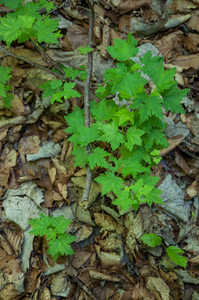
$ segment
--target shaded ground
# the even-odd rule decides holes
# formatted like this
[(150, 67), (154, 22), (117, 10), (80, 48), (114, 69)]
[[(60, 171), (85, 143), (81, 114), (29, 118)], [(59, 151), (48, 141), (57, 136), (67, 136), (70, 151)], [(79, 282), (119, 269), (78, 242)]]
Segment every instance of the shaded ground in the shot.
[[(114, 38), (126, 38), (129, 32), (133, 32), (143, 51), (154, 51), (164, 56), (166, 69), (176, 67), (176, 79), (180, 88), (188, 87), (192, 90), (182, 102), (186, 111), (185, 115), (164, 114), (168, 125), (165, 133), (171, 146), (162, 151), (162, 160), (152, 171), (153, 175), (161, 177), (159, 188), (163, 191), (162, 198), (166, 205), (152, 208), (143, 205), (138, 212), (131, 211), (124, 213), (111, 204), (114, 195), (110, 193), (104, 197), (100, 197), (101, 187), (93, 181), (90, 198), (90, 205), (80, 204), (85, 182), (85, 170), (74, 167), (74, 158), (71, 153), (72, 145), (67, 139), (66, 126), (64, 116), (76, 106), (83, 107), (83, 87), (78, 84), (77, 89), (82, 95), (80, 99), (72, 98), (62, 104), (50, 104), (50, 98), (42, 99), (42, 91), (39, 85), (56, 77), (43, 69), (35, 67), (34, 63), (46, 68), (53, 67), (28, 41), (21, 45), (14, 41), (8, 50), (16, 56), (8, 56), (2, 59), (2, 65), (13, 69), (11, 83), (15, 93), (11, 109), (6, 110), (0, 99), (0, 193), (1, 197), (0, 270), (0, 299), (6, 300), (21, 299), (25, 300), (34, 299), (75, 299), (124, 300), (133, 299), (158, 300), (199, 299), (199, 225), (198, 214), (199, 210), (198, 191), (199, 152), (198, 75), (199, 58), (198, 54), (199, 34), (199, 1), (170, 1), (144, 0), (132, 1), (113, 0), (95, 2), (94, 47), (95, 45), (92, 93), (96, 83), (102, 82), (104, 70), (113, 64), (105, 47), (112, 44)], [(59, 26), (64, 36), (59, 42), (59, 46), (49, 45), (47, 53), (54, 61), (73, 67), (79, 67), (87, 62), (86, 56), (78, 53), (77, 48), (88, 45), (89, 10), (85, 1), (72, 1), (71, 5), (57, 10), (51, 16), (61, 19)], [(47, 211), (55, 216), (62, 214), (66, 218), (73, 220), (68, 231), (78, 237), (72, 245), (75, 252), (74, 256), (60, 258), (55, 265), (47, 253), (47, 243), (45, 239), (35, 238), (27, 233), (30, 229), (28, 220), (39, 216), (42, 210)], [(166, 246), (177, 245), (183, 249), (188, 262), (186, 270), (173, 263), (168, 257), (163, 247), (148, 248), (138, 240), (146, 232), (154, 232), (163, 238)], [(16, 57), (24, 57), (24, 61)]]

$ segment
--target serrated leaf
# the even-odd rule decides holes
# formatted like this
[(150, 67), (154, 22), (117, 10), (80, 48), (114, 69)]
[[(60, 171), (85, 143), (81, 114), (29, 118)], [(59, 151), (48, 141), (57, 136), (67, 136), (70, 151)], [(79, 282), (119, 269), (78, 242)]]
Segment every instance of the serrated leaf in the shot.
[(124, 158), (123, 161), (123, 165), (124, 167), (121, 172), (125, 178), (126, 176), (131, 174), (134, 177), (136, 177), (137, 174), (145, 171), (147, 169), (141, 165), (141, 157), (139, 156), (130, 156), (132, 157)]
[(39, 42), (40, 43), (44, 41), (45, 42), (48, 44), (53, 43), (58, 44), (58, 42), (57, 38), (54, 33), (57, 29), (59, 24), (59, 20), (56, 20), (50, 19), (50, 16), (48, 16), (43, 20), (41, 16), (38, 19), (37, 17), (37, 22), (34, 23), (33, 28), (34, 29), (37, 31), (37, 38)]
[(112, 203), (112, 204), (120, 206), (121, 205), (122, 210), (125, 211), (131, 207), (132, 205), (132, 198), (129, 194), (129, 191), (128, 191), (124, 189), (125, 190), (121, 190), (117, 195), (117, 198)]
[(149, 194), (145, 196), (145, 199), (148, 205), (151, 206), (153, 203), (160, 204), (164, 205), (165, 203), (163, 202), (161, 196), (160, 198), (160, 194), (163, 192), (161, 190), (154, 188)]
[(100, 103), (97, 103), (96, 100), (93, 100), (90, 104), (90, 110), (93, 118), (97, 121), (103, 122), (102, 121), (104, 120), (108, 121), (113, 118), (117, 108), (116, 107), (112, 107), (107, 105), (107, 101), (103, 99), (103, 100), (100, 101)]
[(16, 40), (21, 34), (21, 30), (19, 28), (19, 22), (17, 18), (10, 16), (12, 15), (7, 15), (6, 17), (2, 18), (1, 17), (0, 24), (0, 38), (4, 40), (7, 44), (9, 47), (11, 43), (11, 42)]
[(13, 94), (6, 94), (6, 96), (2, 98), (2, 100), (6, 109), (8, 109), (12, 107), (12, 102), (14, 98)]
[(79, 47), (78, 49), (81, 54), (85, 54), (89, 53), (93, 51), (93, 49), (89, 47), (89, 45), (84, 46), (86, 47)]
[(188, 89), (181, 90), (177, 89), (177, 83), (175, 82), (169, 89), (162, 92), (162, 96), (164, 100), (163, 103), (164, 108), (168, 111), (170, 110), (171, 112), (176, 113), (184, 113), (184, 111), (181, 104), (182, 98), (184, 98), (190, 90)]
[(160, 130), (156, 128), (155, 128), (151, 130), (150, 130), (149, 134), (145, 136), (144, 137), (145, 143), (145, 147), (147, 151), (151, 151), (150, 150), (154, 144), (154, 143), (162, 147), (166, 148), (170, 145), (169, 144), (166, 139), (164, 133), (160, 132)]
[(126, 40), (118, 39), (114, 39), (114, 46), (110, 46), (106, 48), (109, 53), (112, 57), (117, 59), (119, 61), (124, 61), (137, 55), (138, 51), (138, 47), (137, 49), (136, 47), (138, 43), (134, 38), (134, 36), (129, 33), (128, 35), (127, 42)]
[(149, 234), (144, 234), (140, 239), (146, 244), (151, 247), (157, 247), (155, 246), (161, 245), (162, 242), (162, 238), (157, 235), (158, 234), (151, 233)]
[(77, 131), (78, 126), (80, 126), (80, 127), (84, 125), (84, 110), (78, 107), (75, 107), (73, 112), (64, 117), (69, 127), (66, 128), (66, 132), (73, 134), (74, 133)]
[(129, 128), (127, 132), (127, 138), (128, 142), (125, 143), (125, 145), (131, 152), (133, 148), (134, 146), (135, 145), (142, 145), (142, 141), (140, 137), (145, 133), (143, 130), (137, 129), (137, 127), (135, 126), (133, 126)]
[(111, 172), (107, 172), (104, 174), (100, 174), (100, 176), (96, 178), (95, 177), (95, 181), (101, 184), (102, 186), (102, 196), (111, 191), (112, 191), (117, 195), (123, 187), (123, 179), (114, 175), (115, 174)]
[(97, 140), (99, 140), (99, 136), (94, 126), (88, 128), (88, 127), (78, 125), (77, 129), (77, 133), (73, 134), (68, 140), (74, 143), (75, 144), (77, 143), (81, 145), (82, 146), (86, 146), (91, 143)]
[(124, 135), (119, 132), (118, 127), (116, 124), (112, 123), (113, 124), (105, 124), (101, 127), (104, 133), (100, 138), (101, 141), (108, 142), (110, 143), (113, 150), (117, 149), (120, 145), (120, 143), (124, 143)]
[(71, 83), (66, 82), (64, 85), (64, 87), (63, 96), (65, 100), (71, 97), (81, 97), (81, 94), (75, 90), (72, 88), (74, 88), (76, 84), (75, 82), (71, 82)]
[(1, 0), (1, 3), (5, 5), (3, 6), (7, 6), (6, 7), (8, 6), (10, 9), (16, 9), (18, 6), (23, 0)]
[(104, 168), (108, 168), (108, 164), (105, 158), (103, 158), (109, 156), (109, 153), (98, 147), (93, 150), (92, 155), (91, 153), (88, 157), (88, 161), (91, 168), (92, 169), (94, 169), (95, 166), (103, 167)]
[(54, 226), (55, 228), (56, 233), (59, 234), (61, 233), (62, 234), (66, 231), (66, 227), (68, 227), (72, 221), (64, 218), (62, 215), (60, 215), (57, 217), (52, 219), (51, 222), (51, 226)]
[(164, 58), (163, 57), (153, 56), (152, 58), (152, 53), (151, 51), (147, 51), (144, 55), (144, 56), (139, 58), (142, 64), (146, 65), (142, 67), (143, 72), (147, 74), (150, 78), (156, 71), (155, 68), (162, 64), (164, 60)]
[(106, 70), (104, 74), (104, 78), (109, 81), (109, 80), (113, 80), (111, 83), (111, 91), (113, 95), (117, 92), (125, 92), (131, 96), (132, 97), (136, 95), (137, 93), (141, 93), (143, 91), (144, 85), (148, 83), (148, 81), (142, 77), (141, 76), (141, 72), (135, 72), (137, 73), (129, 72), (129, 71), (126, 66), (122, 63), (116, 63), (117, 68), (111, 68)]
[(40, 235), (42, 238), (42, 236), (47, 234), (48, 232), (48, 225), (49, 227), (51, 223), (51, 219), (50, 218), (45, 216), (41, 213), (40, 218), (41, 219), (37, 218), (28, 221), (29, 223), (33, 228), (32, 230), (27, 233), (32, 234), (36, 236)]
[(77, 238), (69, 235), (65, 235), (67, 236), (64, 238), (59, 236), (58, 238), (54, 240), (51, 240), (47, 243), (49, 244), (49, 248), (47, 253), (51, 255), (54, 261), (55, 260), (56, 260), (59, 255), (63, 256), (64, 254), (67, 255), (71, 255), (75, 253), (69, 244), (70, 243), (72, 242)]
[(11, 72), (11, 68), (7, 67), (9, 68), (4, 69), (4, 67), (2, 66), (0, 66), (0, 82), (5, 84), (12, 76), (13, 75), (8, 74)]
[(74, 167), (80, 166), (80, 167), (84, 168), (88, 161), (88, 154), (85, 147), (81, 147), (78, 145), (76, 145), (75, 149), (72, 150), (72, 153), (75, 157), (75, 162)]
[(115, 113), (116, 114), (114, 115), (119, 117), (119, 126), (120, 126), (127, 121), (130, 121), (133, 126), (134, 122), (134, 112), (130, 111), (126, 108), (120, 108), (120, 110), (119, 110)]
[(163, 91), (170, 88), (170, 85), (171, 87), (173, 83), (172, 79), (174, 78), (175, 74), (176, 68), (172, 68), (174, 69), (164, 71), (164, 69), (163, 65), (159, 65), (156, 69), (152, 76), (151, 77), (153, 81), (157, 87), (157, 91), (161, 93)]
[(136, 96), (133, 100), (133, 102), (130, 107), (132, 109), (139, 109), (140, 117), (140, 123), (142, 123), (146, 121), (150, 117), (153, 115), (161, 119), (163, 119), (162, 107), (162, 103), (163, 101), (160, 97), (160, 95), (156, 92), (154, 92), (149, 95), (147, 93), (143, 93), (139, 95)]
[(180, 266), (181, 266), (185, 268), (186, 268), (187, 263), (187, 259), (184, 257), (178, 254), (180, 253), (184, 253), (185, 252), (181, 249), (177, 247), (173, 246), (169, 246), (166, 250), (167, 253), (171, 260), (173, 261)]
[(40, 88), (44, 89), (42, 97), (45, 98), (51, 96), (61, 88), (63, 83), (62, 82), (61, 80), (53, 79), (53, 81), (48, 81), (41, 85), (40, 84)]

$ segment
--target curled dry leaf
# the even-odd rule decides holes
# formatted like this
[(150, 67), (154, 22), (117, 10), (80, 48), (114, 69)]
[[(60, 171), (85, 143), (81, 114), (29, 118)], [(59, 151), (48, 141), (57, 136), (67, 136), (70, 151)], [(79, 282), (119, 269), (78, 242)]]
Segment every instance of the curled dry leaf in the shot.
[(172, 33), (171, 33), (168, 35), (163, 36), (162, 38), (154, 43), (154, 45), (160, 52), (163, 55), (166, 62), (169, 61), (180, 54), (181, 54), (182, 48), (182, 44), (183, 34), (181, 31), (177, 31)]
[(86, 239), (91, 235), (93, 231), (93, 227), (91, 226), (86, 225), (82, 225), (75, 234), (77, 237), (78, 238), (74, 241), (77, 243)]
[(18, 151), (22, 162), (24, 163), (26, 162), (25, 157), (26, 154), (33, 154), (38, 153), (38, 152), (40, 148), (39, 143), (40, 145), (40, 141), (38, 136), (31, 136), (29, 137), (25, 137), (21, 138), (21, 139), (18, 146)]
[(169, 10), (170, 9), (174, 12), (184, 12), (188, 9), (192, 9), (191, 8), (195, 9), (197, 6), (197, 4), (195, 4), (190, 1), (186, 0), (174, 0), (173, 2), (172, 0), (172, 4), (169, 6)]
[(108, 281), (119, 282), (120, 280), (120, 278), (106, 274), (99, 272), (91, 270), (89, 270), (89, 274), (92, 278), (100, 280), (104, 280)]
[(199, 191), (199, 183), (196, 181), (195, 180), (192, 184), (187, 187), (186, 192), (187, 195), (189, 199), (193, 198), (198, 195)]
[(44, 300), (50, 300), (51, 299), (51, 295), (50, 290), (46, 287), (44, 287), (43, 291), (40, 293), (39, 298), (39, 299)]
[(3, 236), (4, 235), (0, 234), (0, 239), (1, 247), (5, 250), (8, 255), (14, 255), (14, 251), (12, 247)]
[(6, 285), (0, 292), (0, 298), (2, 299), (11, 300), (15, 299), (16, 300), (20, 298), (21, 298), (20, 293), (19, 293), (14, 285), (15, 284), (10, 283)]
[(125, 14), (132, 11), (142, 7), (145, 6), (150, 5), (151, 1), (152, 0), (140, 0), (134, 1), (128, 0), (124, 2), (119, 5), (118, 9), (121, 14)]
[(169, 147), (164, 149), (161, 149), (160, 152), (160, 156), (162, 157), (169, 153), (171, 151), (180, 144), (182, 140), (185, 137), (182, 135), (176, 135), (178, 136), (174, 136), (168, 139), (167, 140), (169, 144)]
[(14, 250), (16, 255), (20, 254), (21, 252), (21, 247), (20, 247), (22, 243), (23, 239), (21, 235), (18, 235), (14, 233), (14, 232), (7, 228), (8, 227), (4, 225), (3, 228), (6, 235), (8, 241)]
[(83, 266), (89, 259), (91, 256), (93, 254), (86, 251), (84, 251), (80, 249), (79, 249), (75, 252), (71, 265), (75, 268), (79, 268)]
[(199, 38), (198, 34), (189, 33), (188, 36), (183, 39), (183, 45), (185, 49), (191, 53), (195, 53), (199, 52)]
[(95, 212), (94, 215), (96, 224), (100, 227), (101, 227), (109, 231), (116, 231), (118, 235), (119, 234), (123, 234), (122, 233), (124, 229), (120, 224), (115, 221), (112, 217), (106, 214), (100, 213)]
[(102, 57), (106, 58), (107, 60), (110, 56), (106, 48), (107, 47), (110, 45), (111, 39), (111, 29), (108, 25), (104, 25), (103, 29), (102, 44), (100, 46), (101, 53)]
[(100, 246), (101, 246), (104, 251), (114, 250), (121, 247), (122, 243), (122, 241), (114, 237), (109, 237), (103, 240), (99, 240), (98, 242)]
[(60, 175), (65, 174), (67, 174), (67, 171), (65, 166), (63, 162), (62, 162), (58, 159), (53, 159), (52, 157), (52, 161), (54, 166), (57, 170)]

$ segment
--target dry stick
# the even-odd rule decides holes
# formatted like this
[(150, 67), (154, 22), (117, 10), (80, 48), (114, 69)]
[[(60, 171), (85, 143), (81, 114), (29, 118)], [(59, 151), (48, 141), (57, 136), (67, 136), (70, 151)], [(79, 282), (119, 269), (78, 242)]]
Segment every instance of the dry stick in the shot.
[[(90, 84), (92, 72), (93, 56), (93, 51), (92, 51), (88, 53), (88, 64), (87, 77), (85, 85), (84, 94), (84, 126), (86, 127), (90, 127)], [(94, 16), (94, 10), (93, 5), (94, 1), (92, 0), (85, 0), (88, 4), (90, 9), (89, 28), (89, 47), (92, 48), (93, 44), (93, 36)], [(89, 166), (87, 168), (86, 182), (82, 198), (82, 202), (84, 201), (88, 201), (89, 199), (89, 195), (91, 187), (93, 173)], [(89, 144), (87, 147), (88, 154), (92, 154), (90, 145)]]
[[(44, 67), (36, 63), (35, 63), (28, 59), (24, 57), (16, 55), (12, 53), (7, 50), (0, 44), (0, 50), (2, 50), (5, 54), (6, 52), (6, 56), (10, 56), (28, 63), (34, 67), (40, 68), (46, 72), (56, 76), (64, 81), (68, 80), (71, 81), (75, 82), (81, 86), (85, 86), (83, 85), (85, 84), (80, 81), (75, 79), (76, 80), (73, 80), (70, 78), (65, 77), (65, 76), (54, 71)], [(5, 57), (5, 55), (1, 56), (3, 57)], [(54, 61), (54, 65), (56, 64)], [(1, 57), (0, 58), (1, 60)], [(63, 73), (63, 70), (62, 71)]]

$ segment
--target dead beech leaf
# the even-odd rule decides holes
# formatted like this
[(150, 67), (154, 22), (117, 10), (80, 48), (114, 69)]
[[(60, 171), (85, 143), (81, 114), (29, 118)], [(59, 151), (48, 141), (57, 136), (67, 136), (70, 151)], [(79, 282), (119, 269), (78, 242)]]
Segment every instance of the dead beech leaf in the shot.
[(182, 135), (176, 135), (178, 136), (174, 136), (168, 139), (167, 140), (169, 144), (169, 147), (164, 149), (161, 149), (160, 152), (160, 156), (162, 157), (169, 153), (171, 151), (180, 144), (182, 140), (185, 137)]
[(175, 158), (175, 162), (181, 167), (183, 171), (187, 174), (189, 173), (191, 169), (186, 161), (180, 153), (179, 151), (175, 151), (174, 154)]
[(88, 43), (88, 30), (76, 24), (74, 24), (67, 30), (67, 34), (68, 40), (70, 43), (73, 49), (76, 49), (80, 47), (85, 47)]
[(198, 195), (199, 191), (199, 183), (196, 181), (195, 180), (192, 184), (187, 187), (186, 192), (188, 196), (190, 199)]
[(5, 250), (8, 255), (14, 255), (14, 252), (12, 247), (11, 246), (3, 236), (4, 235), (0, 234), (0, 241), (1, 247)]
[(19, 292), (18, 293), (17, 288), (18, 287), (14, 286), (14, 284), (10, 283), (6, 285), (0, 292), (0, 298), (2, 299), (11, 300), (15, 299), (16, 300), (20, 298), (21, 298), (21, 296)]
[(100, 246), (101, 246), (104, 251), (113, 250), (117, 249), (117, 248), (121, 247), (122, 243), (122, 241), (114, 237), (109, 237), (103, 240), (99, 240), (98, 242)]
[(184, 36), (182, 32), (183, 31), (176, 31), (172, 33), (171, 33), (168, 35), (163, 36), (162, 38), (154, 43), (154, 45), (160, 52), (163, 55), (166, 62), (169, 61), (174, 58), (180, 54), (181, 54), (182, 48), (182, 40)]
[(20, 141), (18, 147), (18, 151), (22, 162), (24, 163), (26, 162), (25, 157), (26, 154), (33, 154), (38, 153), (40, 146), (39, 147), (40, 141), (38, 136), (32, 136), (30, 137), (23, 137)]
[(46, 287), (44, 287), (44, 288), (40, 295), (40, 299), (45, 300), (50, 300), (51, 299), (51, 295), (50, 290)]
[(58, 173), (62, 175), (63, 174), (67, 174), (67, 171), (63, 162), (58, 159), (53, 159), (52, 157), (52, 161), (55, 168), (57, 169)]
[(192, 9), (191, 8), (195, 9), (197, 6), (197, 5), (192, 3), (191, 1), (185, 0), (174, 0), (173, 2), (172, 0), (172, 4), (169, 6), (169, 10), (170, 9), (174, 12), (184, 12), (188, 9)]
[(71, 265), (75, 268), (79, 268), (83, 266), (89, 259), (90, 258), (92, 253), (79, 249), (75, 252)]
[(3, 228), (6, 235), (8, 241), (14, 250), (16, 255), (20, 254), (21, 252), (21, 247), (20, 249), (23, 240), (21, 235), (18, 235), (16, 234), (12, 231), (8, 229), (6, 225), (4, 225)]
[(59, 192), (66, 201), (67, 198), (67, 185), (65, 184), (58, 183), (57, 187), (58, 187)]
[(199, 25), (198, 20), (199, 22), (199, 15), (197, 10), (196, 12), (192, 13), (190, 20), (186, 23), (186, 24), (191, 31), (195, 31), (199, 32)]
[(5, 129), (5, 130), (0, 132), (0, 141), (4, 139), (6, 137), (8, 130), (9, 129)]
[(120, 18), (119, 19), (119, 25), (118, 30), (125, 33), (129, 33), (130, 29), (129, 30), (130, 26), (130, 17), (129, 15), (125, 15)]
[(128, 0), (124, 2), (119, 5), (118, 9), (121, 14), (125, 14), (132, 11), (144, 6), (150, 5), (151, 1), (152, 0), (138, 0), (136, 1)]
[(75, 234), (77, 237), (78, 238), (74, 241), (77, 243), (86, 239), (91, 235), (93, 231), (93, 227), (91, 226), (86, 225), (82, 225)]
[(155, 299), (161, 299), (161, 298), (165, 300), (169, 300), (169, 298), (170, 290), (168, 286), (163, 279), (154, 277), (149, 277), (146, 284), (147, 289), (155, 296)]
[(172, 59), (172, 64), (183, 67), (184, 68), (193, 68), (195, 70), (199, 68), (199, 59), (198, 54), (195, 54), (191, 55), (180, 55), (173, 60)]
[(8, 169), (1, 169), (0, 172), (0, 185), (6, 187), (8, 182), (8, 179), (10, 175), (10, 170)]
[(109, 215), (95, 212), (94, 215), (95, 221), (98, 226), (103, 228), (109, 231), (115, 231), (118, 233), (116, 234), (121, 234), (123, 231), (125, 229), (110, 216)]
[(54, 183), (56, 175), (56, 168), (54, 167), (52, 168), (48, 171), (50, 179), (52, 184)]
[(100, 50), (102, 57), (103, 57), (107, 59), (111, 56), (109, 55), (107, 50), (106, 47), (110, 45), (111, 39), (111, 29), (108, 25), (104, 25), (103, 29), (102, 44), (101, 43), (100, 48), (101, 52)]
[(189, 258), (189, 262), (193, 264), (199, 264), (199, 255), (198, 255), (194, 257), (190, 259)]
[(191, 53), (195, 53), (199, 52), (199, 38), (198, 34), (189, 33), (188, 36), (183, 39), (183, 44), (185, 49)]
[(101, 267), (107, 268), (111, 266), (117, 266), (121, 264), (121, 257), (115, 253), (114, 252), (110, 253), (111, 252), (105, 252), (101, 251), (100, 255), (98, 255), (101, 261)]
[[(132, 299), (139, 299), (150, 300), (154, 300), (156, 299), (151, 295), (150, 295), (149, 291), (143, 286), (140, 284), (142, 283), (138, 283), (135, 287), (132, 294)], [(155, 298), (157, 299), (161, 300), (160, 299), (160, 298)]]

